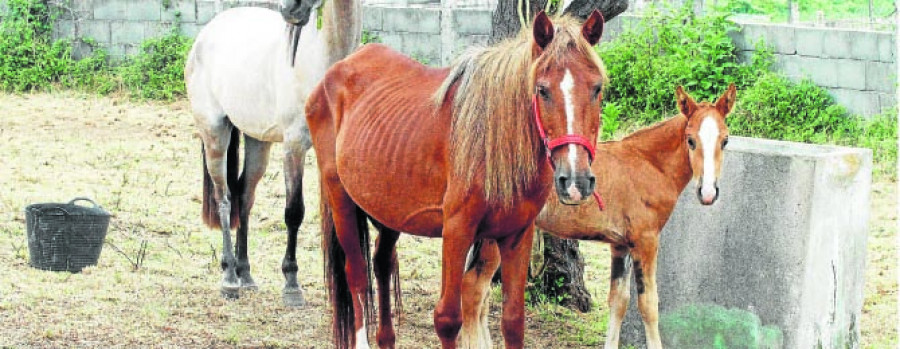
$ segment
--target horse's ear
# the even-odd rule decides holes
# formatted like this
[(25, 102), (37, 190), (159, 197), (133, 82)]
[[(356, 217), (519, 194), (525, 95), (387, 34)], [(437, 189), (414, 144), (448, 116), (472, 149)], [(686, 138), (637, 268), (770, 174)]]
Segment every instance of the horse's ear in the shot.
[(682, 114), (689, 118), (690, 118), (697, 109), (696, 103), (693, 99), (688, 93), (684, 91), (683, 87), (679, 85), (676, 89), (676, 98), (678, 107)]
[(533, 36), (536, 44), (543, 50), (553, 40), (554, 34), (554, 28), (549, 18), (543, 10), (535, 17), (533, 24)]
[(595, 9), (588, 18), (583, 25), (582, 29), (582, 33), (584, 37), (588, 42), (591, 46), (596, 45), (599, 41), (601, 39), (605, 20), (601, 12)]
[(725, 93), (720, 97), (716, 103), (716, 107), (717, 109), (723, 117), (728, 115), (733, 109), (735, 103), (736, 97), (736, 88), (734, 84), (735, 83), (731, 83)]

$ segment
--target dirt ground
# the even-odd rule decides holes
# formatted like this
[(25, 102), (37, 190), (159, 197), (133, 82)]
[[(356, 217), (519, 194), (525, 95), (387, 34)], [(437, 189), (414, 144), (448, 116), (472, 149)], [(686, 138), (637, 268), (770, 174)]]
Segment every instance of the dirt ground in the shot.
[[(184, 100), (170, 105), (147, 104), (69, 94), (40, 94), (17, 96), (0, 94), (0, 203), (0, 309), (0, 346), (57, 346), (61, 347), (134, 346), (225, 347), (229, 346), (329, 348), (330, 314), (323, 287), (322, 260), (319, 250), (317, 195), (306, 195), (307, 214), (299, 236), (300, 282), (309, 303), (304, 308), (283, 307), (280, 294), (283, 283), (280, 267), (285, 241), (282, 219), (284, 196), (280, 146), (273, 147), (272, 162), (260, 187), (251, 223), (250, 258), (259, 291), (230, 302), (219, 297), (221, 234), (204, 228), (199, 220), (201, 173), (200, 143)], [(77, 196), (90, 196), (114, 215), (99, 264), (79, 274), (44, 272), (29, 267), (23, 209), (30, 203), (67, 201)], [(861, 325), (863, 348), (897, 347), (897, 183), (880, 179), (874, 186), (864, 307)], [(552, 305), (528, 308), (527, 346), (533, 348), (595, 347), (603, 343), (607, 313), (608, 247), (584, 242), (587, 284), (598, 306), (591, 313), (579, 314)], [(404, 309), (397, 329), (400, 348), (439, 347), (432, 325), (432, 311), (439, 293), (440, 240), (403, 236), (399, 242)], [(307, 158), (305, 193), (318, 193), (317, 174), (311, 153)], [(495, 345), (501, 345), (497, 324), (499, 309), (494, 301), (492, 320)], [(147, 246), (142, 263), (138, 263), (142, 242)]]

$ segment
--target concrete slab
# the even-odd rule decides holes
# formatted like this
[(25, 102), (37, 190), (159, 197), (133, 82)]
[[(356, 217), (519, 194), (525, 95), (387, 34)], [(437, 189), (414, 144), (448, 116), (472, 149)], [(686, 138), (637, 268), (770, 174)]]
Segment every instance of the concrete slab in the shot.
[[(727, 150), (720, 185), (720, 199), (714, 206), (700, 206), (693, 185), (689, 186), (681, 196), (672, 217), (662, 233), (657, 274), (662, 338), (666, 347), (686, 348), (686, 337), (744, 343), (733, 347), (833, 348), (858, 347), (860, 315), (862, 304), (872, 158), (871, 150), (732, 137)], [(679, 315), (688, 310), (705, 308), (716, 305), (727, 318), (721, 321), (719, 326), (703, 333), (672, 333), (672, 321), (685, 319)], [(634, 293), (622, 335), (624, 343), (644, 348), (643, 326), (635, 304), (637, 297)], [(775, 344), (751, 336), (737, 337), (740, 333), (759, 333), (776, 335)], [(734, 332), (738, 325), (755, 326), (757, 332)]]

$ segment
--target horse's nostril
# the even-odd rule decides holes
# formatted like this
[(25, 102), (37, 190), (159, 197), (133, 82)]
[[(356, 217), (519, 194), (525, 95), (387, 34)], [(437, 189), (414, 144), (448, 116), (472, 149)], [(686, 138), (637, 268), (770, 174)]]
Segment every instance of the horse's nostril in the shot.
[(567, 186), (568, 181), (568, 177), (563, 175), (561, 175), (557, 177), (557, 184), (560, 188), (565, 189)]
[(595, 188), (596, 184), (596, 178), (594, 175), (590, 175), (588, 178), (589, 182), (589, 188), (591, 189)]

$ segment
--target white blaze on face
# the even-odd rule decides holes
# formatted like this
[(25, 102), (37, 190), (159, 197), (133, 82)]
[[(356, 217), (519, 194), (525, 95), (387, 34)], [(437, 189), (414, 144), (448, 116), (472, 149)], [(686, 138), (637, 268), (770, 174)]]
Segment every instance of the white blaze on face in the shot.
[[(574, 125), (575, 109), (573, 99), (574, 80), (570, 71), (567, 69), (563, 78), (560, 84), (560, 88), (563, 93), (565, 107), (567, 130), (568, 135), (574, 134)], [(570, 171), (574, 171), (576, 167), (577, 154), (576, 151), (577, 149), (575, 144), (568, 144), (568, 158), (570, 166)], [(578, 201), (582, 198), (576, 187), (574, 181), (567, 190), (573, 200)], [(579, 193), (576, 195), (572, 195), (573, 192)]]
[(715, 152), (718, 147), (718, 139), (720, 131), (718, 125), (713, 117), (706, 117), (702, 122), (699, 131), (699, 136), (703, 153), (703, 175), (701, 181), (701, 193), (702, 199), (706, 202), (710, 202), (714, 199), (716, 194), (715, 181)]

